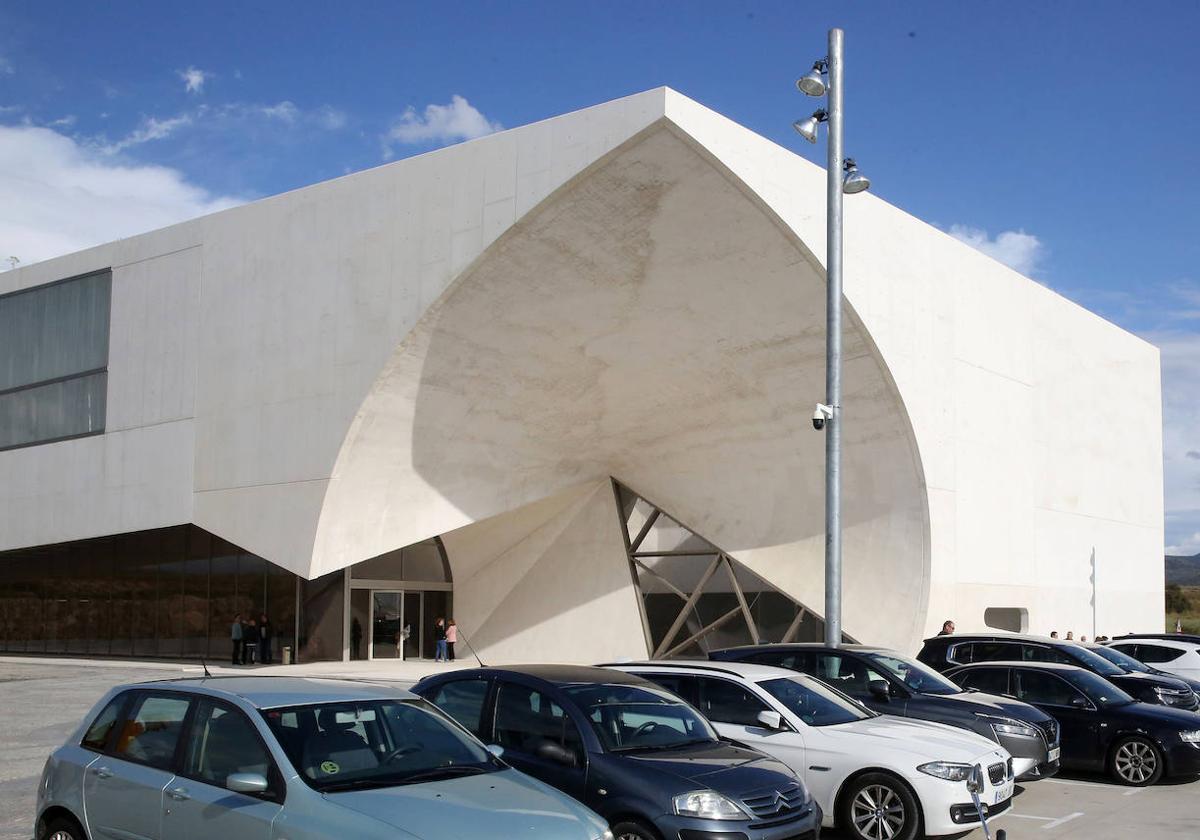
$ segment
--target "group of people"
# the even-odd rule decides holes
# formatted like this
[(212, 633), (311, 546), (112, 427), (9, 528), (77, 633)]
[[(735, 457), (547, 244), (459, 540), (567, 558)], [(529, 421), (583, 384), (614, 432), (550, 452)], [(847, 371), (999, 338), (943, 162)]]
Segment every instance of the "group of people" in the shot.
[[(941, 636), (952, 635), (955, 631), (955, 625), (953, 620), (948, 620), (943, 623), (941, 631), (936, 635)], [(1075, 641), (1073, 631), (1067, 631), (1064, 641)], [(1094, 641), (1097, 643), (1106, 642), (1110, 640), (1108, 636), (1097, 636)], [(1059, 639), (1059, 633), (1055, 630), (1049, 633), (1050, 639)], [(1078, 641), (1085, 644), (1088, 640), (1087, 635), (1082, 635)]]
[(457, 624), (453, 618), (447, 619), (439, 616), (435, 623), (435, 662), (450, 662), (455, 660), (455, 648), (458, 638)]
[[(1107, 636), (1099, 635), (1095, 637), (1094, 642), (1099, 643), (1106, 642), (1110, 640)], [(1073, 631), (1067, 631), (1064, 641), (1075, 641)], [(1050, 638), (1054, 639), (1058, 639), (1059, 637), (1058, 631), (1055, 630), (1050, 632)], [(1088, 641), (1088, 637), (1085, 635), (1081, 635), (1078, 641), (1084, 643)]]
[(234, 616), (231, 628), (232, 654), (231, 665), (260, 664), (272, 664), (272, 627), (265, 611), (257, 621), (252, 617), (245, 622), (241, 613)]

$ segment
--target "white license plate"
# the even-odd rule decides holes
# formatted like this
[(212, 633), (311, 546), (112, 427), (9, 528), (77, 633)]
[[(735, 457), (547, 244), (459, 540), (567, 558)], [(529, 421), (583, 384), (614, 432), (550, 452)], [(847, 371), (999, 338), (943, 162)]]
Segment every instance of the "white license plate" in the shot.
[(1006, 801), (1012, 797), (1013, 791), (1013, 787), (1012, 783), (1009, 783), (995, 790), (992, 805), (998, 805)]
[(1051, 748), (1048, 754), (1048, 761), (1051, 762), (1058, 761), (1060, 756), (1061, 748), (1059, 747)]

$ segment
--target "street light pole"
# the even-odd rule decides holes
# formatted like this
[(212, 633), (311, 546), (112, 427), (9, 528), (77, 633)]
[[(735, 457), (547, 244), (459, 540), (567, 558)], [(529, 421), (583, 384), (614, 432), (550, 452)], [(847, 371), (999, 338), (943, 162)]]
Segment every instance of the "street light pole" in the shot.
[(815, 62), (811, 71), (795, 83), (801, 92), (812, 97), (827, 97), (826, 106), (818, 109), (808, 118), (794, 122), (793, 127), (807, 142), (816, 143), (821, 122), (828, 123), (827, 176), (827, 317), (826, 404), (818, 404), (812, 420), (816, 429), (826, 429), (825, 524), (825, 645), (836, 648), (841, 644), (842, 566), (841, 535), (842, 299), (843, 195), (864, 192), (870, 188), (870, 180), (858, 170), (855, 161), (843, 155), (843, 30), (835, 28), (828, 32), (828, 52), (825, 58)]
[(827, 62), (828, 67), (827, 112), (828, 131), (827, 162), (827, 324), (826, 401), (832, 412), (826, 427), (825, 524), (825, 645), (837, 648), (841, 644), (842, 571), (841, 520), (841, 479), (842, 401), (841, 397), (842, 345), (843, 153), (843, 30), (835, 28), (829, 31)]

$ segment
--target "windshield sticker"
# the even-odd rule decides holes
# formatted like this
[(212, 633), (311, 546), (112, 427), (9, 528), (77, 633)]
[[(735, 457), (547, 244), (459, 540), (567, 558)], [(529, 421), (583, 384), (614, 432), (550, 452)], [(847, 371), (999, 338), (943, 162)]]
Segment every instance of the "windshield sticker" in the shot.
[(320, 768), (322, 772), (328, 775), (336, 775), (340, 770), (340, 766), (336, 763), (332, 761), (325, 761), (320, 764)]

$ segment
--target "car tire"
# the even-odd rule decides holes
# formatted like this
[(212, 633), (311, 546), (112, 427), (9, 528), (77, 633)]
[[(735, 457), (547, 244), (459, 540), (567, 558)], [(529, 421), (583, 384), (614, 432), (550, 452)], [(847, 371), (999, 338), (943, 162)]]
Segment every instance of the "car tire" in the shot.
[(59, 817), (48, 821), (36, 840), (87, 840), (86, 835), (77, 823), (72, 819), (64, 817)]
[(1119, 739), (1111, 750), (1108, 763), (1109, 774), (1122, 784), (1137, 787), (1153, 785), (1162, 778), (1165, 770), (1165, 759), (1162, 752), (1154, 742), (1141, 736), (1130, 736)]
[(855, 840), (913, 840), (921, 834), (921, 813), (918, 801), (909, 788), (895, 776), (885, 773), (867, 773), (853, 780), (845, 789), (840, 799), (837, 817), (839, 827)]
[(659, 840), (658, 834), (655, 830), (636, 820), (624, 820), (613, 825), (611, 829), (614, 840)]

